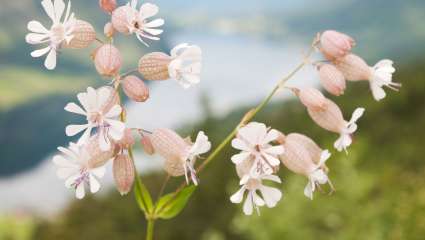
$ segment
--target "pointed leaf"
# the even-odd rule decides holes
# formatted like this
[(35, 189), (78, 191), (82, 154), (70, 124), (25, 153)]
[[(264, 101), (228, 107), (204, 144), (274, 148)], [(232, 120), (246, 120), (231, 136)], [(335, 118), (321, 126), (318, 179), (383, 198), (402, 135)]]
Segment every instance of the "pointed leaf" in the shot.
[(156, 208), (156, 214), (159, 218), (166, 219), (170, 219), (175, 217), (176, 216), (183, 210), (191, 196), (197, 187), (193, 185), (191, 186), (186, 187), (176, 195), (173, 193), (168, 194), (163, 196), (158, 202)]
[(151, 213), (153, 209), (153, 204), (151, 196), (149, 192), (145, 186), (141, 181), (139, 176), (137, 174), (136, 177), (136, 183), (134, 187), (134, 191), (135, 197), (140, 209), (144, 212), (147, 213)]

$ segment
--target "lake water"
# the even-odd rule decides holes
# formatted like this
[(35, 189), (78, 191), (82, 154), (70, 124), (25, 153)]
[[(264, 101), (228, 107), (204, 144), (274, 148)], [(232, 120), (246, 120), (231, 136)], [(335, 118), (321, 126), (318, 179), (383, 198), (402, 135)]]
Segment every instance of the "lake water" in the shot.
[[(182, 125), (202, 119), (202, 110), (199, 99), (205, 93), (209, 98), (212, 109), (217, 116), (223, 116), (239, 106), (243, 105), (256, 104), (270, 91), (279, 79), (291, 70), (301, 61), (303, 52), (307, 50), (308, 46), (306, 40), (305, 45), (296, 43), (286, 44), (238, 36), (218, 35), (193, 35), (183, 34), (171, 38), (171, 46), (184, 42), (199, 45), (203, 51), (203, 64), (202, 79), (200, 84), (187, 90), (182, 89), (175, 81), (153, 82), (151, 89), (151, 97), (147, 103), (129, 103), (127, 107), (130, 127), (142, 127), (146, 129), (153, 129), (159, 127), (177, 128)], [(0, 214), (22, 210), (42, 215), (54, 214), (64, 207), (69, 201), (74, 199), (73, 192), (65, 188), (63, 182), (56, 177), (55, 168), (51, 162), (51, 157), (47, 157), (38, 167), (32, 170), (7, 179), (0, 180)], [(317, 76), (312, 67), (306, 67), (288, 83), (292, 86), (300, 86), (317, 84)], [(142, 172), (159, 170), (161, 166), (161, 159), (155, 158), (150, 161), (136, 161), (138, 169)], [(113, 187), (113, 179), (109, 164), (107, 176), (102, 181), (103, 187), (99, 194), (103, 194)], [(280, 99), (292, 96), (287, 93), (281, 92), (274, 99)], [(143, 153), (137, 153), (138, 157)]]

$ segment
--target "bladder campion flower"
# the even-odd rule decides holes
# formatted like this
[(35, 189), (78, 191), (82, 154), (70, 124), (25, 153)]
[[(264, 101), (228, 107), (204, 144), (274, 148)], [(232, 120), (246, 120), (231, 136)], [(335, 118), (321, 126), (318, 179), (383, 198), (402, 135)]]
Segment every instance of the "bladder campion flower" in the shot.
[[(329, 131), (341, 134), (340, 135), (340, 139), (339, 137), (333, 146), (339, 151), (346, 150), (347, 147), (351, 145), (352, 141), (351, 135), (357, 130), (357, 126), (356, 122), (363, 114), (365, 110), (364, 108), (357, 108), (353, 113), (351, 120), (347, 122), (344, 119), (342, 112), (338, 106), (332, 101), (330, 99), (324, 98), (326, 105), (325, 103), (323, 108), (316, 108), (315, 105), (306, 104), (306, 102), (301, 100), (301, 101), (307, 108), (309, 114), (313, 121), (321, 127)], [(306, 96), (310, 94), (313, 96), (319, 96), (320, 91), (316, 90), (313, 88), (306, 88), (298, 90), (298, 96)], [(320, 97), (321, 101), (324, 100)]]
[(98, 167), (93, 167), (90, 163), (91, 156), (89, 152), (85, 147), (70, 143), (69, 148), (58, 147), (58, 149), (63, 155), (57, 155), (53, 157), (54, 164), (58, 166), (57, 175), (60, 178), (66, 180), (64, 185), (68, 188), (74, 188), (77, 199), (83, 199), (85, 195), (85, 186), (89, 187), (91, 193), (95, 193), (99, 191), (100, 187), (99, 179), (103, 177), (105, 173), (105, 167), (102, 166)]
[(131, 34), (135, 33), (137, 38), (144, 44), (147, 46), (150, 46), (142, 39), (145, 38), (155, 40), (160, 40), (158, 36), (164, 31), (161, 29), (156, 29), (164, 24), (164, 20), (160, 18), (154, 20), (149, 22), (148, 19), (152, 17), (158, 13), (159, 9), (157, 5), (149, 3), (144, 3), (137, 11), (137, 0), (133, 0), (124, 6), (122, 6), (113, 11), (112, 16), (112, 23), (115, 29), (120, 32), (126, 34)]
[(63, 42), (70, 43), (73, 37), (73, 31), (76, 20), (73, 13), (70, 14), (71, 2), (69, 0), (66, 10), (65, 16), (62, 23), (61, 21), (65, 8), (65, 3), (61, 0), (43, 0), (41, 3), (45, 11), (53, 22), (52, 26), (48, 29), (43, 26), (40, 22), (34, 20), (29, 22), (27, 28), (33, 32), (26, 35), (26, 42), (30, 44), (39, 44), (48, 43), (47, 47), (31, 52), (31, 56), (36, 58), (48, 54), (45, 60), (44, 64), (47, 69), (52, 70), (56, 67), (56, 61), (57, 51)]
[(172, 60), (168, 67), (168, 71), (171, 78), (176, 80), (184, 88), (188, 88), (191, 86), (200, 82), (200, 77), (202, 56), (202, 52), (199, 46), (193, 45), (189, 45), (185, 43), (177, 46), (171, 50), (171, 56)]
[[(275, 207), (278, 201), (282, 198), (282, 194), (280, 190), (276, 188), (270, 187), (263, 185), (263, 180), (268, 180), (276, 182), (281, 183), (280, 177), (273, 175), (262, 175), (257, 178), (243, 177), (240, 182), (241, 188), (234, 194), (230, 198), (231, 203), (241, 203), (244, 197), (245, 192), (248, 191), (243, 207), (243, 212), (247, 215), (251, 215), (254, 208), (257, 210), (257, 214), (259, 214), (259, 207), (266, 205), (267, 207), (271, 208)], [(261, 198), (257, 193), (258, 190), (261, 194)]]
[(347, 80), (352, 81), (358, 81), (365, 80), (369, 81), (370, 86), (374, 99), (378, 101), (382, 100), (386, 95), (385, 90), (384, 92), (383, 87), (387, 87), (395, 91), (398, 91), (402, 84), (398, 83), (392, 82), (392, 75), (395, 71), (392, 60), (382, 60), (380, 61), (372, 67), (369, 67), (367, 63), (363, 59), (356, 55), (352, 54), (349, 54), (336, 63), (336, 66), (343, 74)]
[(279, 135), (279, 131), (272, 129), (268, 129), (264, 123), (251, 122), (238, 130), (237, 137), (232, 140), (232, 146), (241, 151), (239, 154), (233, 155), (231, 159), (233, 163), (237, 165), (253, 158), (253, 162), (251, 168), (250, 175), (254, 177), (266, 174), (273, 174), (273, 169), (279, 166), (280, 162), (277, 156), (284, 153), (284, 149), (281, 145), (275, 146), (271, 145), (271, 142), (276, 140)]
[(172, 176), (181, 176), (185, 174), (186, 182), (189, 183), (189, 174), (193, 184), (198, 185), (198, 180), (196, 176), (196, 171), (194, 167), (195, 161), (200, 155), (209, 151), (211, 147), (211, 143), (209, 141), (207, 136), (201, 130), (198, 134), (194, 144), (192, 144), (182, 138), (172, 130), (162, 128), (154, 131), (150, 136), (150, 140), (155, 151), (165, 159), (164, 169)]
[(305, 176), (310, 180), (304, 190), (305, 196), (313, 200), (313, 193), (318, 185), (321, 184), (330, 183), (325, 170), (327, 169), (325, 165), (326, 160), (331, 156), (328, 150), (324, 150), (320, 151), (320, 154), (317, 154), (317, 146), (314, 141), (303, 135), (295, 133), (293, 133), (284, 137), (282, 145), (285, 147), (285, 153), (279, 156), (282, 162), (289, 170)]
[(105, 107), (109, 104), (110, 96), (114, 93), (112, 88), (103, 87), (96, 90), (90, 87), (88, 87), (87, 92), (79, 93), (77, 96), (83, 108), (72, 102), (67, 104), (65, 108), (66, 111), (86, 116), (88, 124), (78, 125), (70, 125), (66, 127), (66, 134), (69, 136), (73, 136), (83, 131), (84, 131), (78, 142), (80, 145), (85, 143), (90, 136), (92, 129), (97, 128), (99, 137), (98, 139), (100, 148), (105, 151), (110, 149), (111, 144), (110, 137), (114, 140), (120, 140), (123, 136), (125, 128), (125, 124), (122, 122), (115, 119), (121, 114), (122, 110), (121, 106), (117, 104), (110, 107)]

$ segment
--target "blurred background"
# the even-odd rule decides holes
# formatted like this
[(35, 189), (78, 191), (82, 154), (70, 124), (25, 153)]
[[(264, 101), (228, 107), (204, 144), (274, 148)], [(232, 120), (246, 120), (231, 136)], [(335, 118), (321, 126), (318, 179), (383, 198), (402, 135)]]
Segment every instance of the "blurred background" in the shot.
[[(175, 128), (183, 135), (195, 134), (200, 129), (204, 130), (215, 146), (237, 124), (246, 111), (264, 97), (279, 79), (299, 63), (316, 33), (328, 29), (335, 29), (353, 36), (357, 42), (354, 52), (362, 57), (371, 65), (384, 58), (394, 59), (396, 70), (394, 80), (404, 85), (399, 93), (389, 91), (388, 97), (379, 103), (373, 100), (367, 82), (349, 83), (345, 95), (335, 99), (348, 118), (355, 107), (364, 106), (366, 110), (349, 155), (335, 152), (329, 163), (331, 169), (330, 176), (337, 190), (332, 196), (316, 194), (314, 202), (302, 195), (307, 180), (284, 169), (280, 171), (284, 197), (274, 209), (261, 208), (261, 216), (243, 216), (240, 206), (230, 203), (229, 196), (238, 189), (238, 179), (230, 159), (234, 151), (228, 147), (201, 176), (201, 184), (185, 209), (175, 220), (159, 221), (156, 226), (156, 239), (190, 239), (213, 240), (236, 239), (425, 239), (425, 149), (422, 145), (425, 139), (425, 2), (421, 0), (343, 0), (296, 0), (180, 1), (151, 0), (160, 6), (160, 16), (166, 20), (165, 31), (160, 42), (146, 48), (133, 37), (117, 37), (115, 42), (125, 55), (124, 70), (134, 68), (142, 54), (154, 51), (167, 51), (182, 42), (199, 45), (203, 51), (203, 70), (201, 84), (186, 91), (172, 81), (150, 83), (151, 97), (146, 103), (127, 103), (129, 126), (150, 129), (161, 127)], [(29, 54), (34, 48), (25, 43), (26, 23), (33, 19), (50, 24), (38, 0), (1, 1), (0, 14), (0, 240), (57, 239), (110, 240), (143, 238), (146, 224), (131, 195), (121, 197), (114, 188), (111, 171), (105, 178), (100, 193), (78, 201), (56, 176), (51, 159), (57, 147), (71, 141), (65, 136), (64, 127), (69, 123), (82, 120), (62, 110), (65, 104), (76, 99), (76, 93), (88, 87), (108, 84), (110, 80), (99, 78), (86, 50), (63, 50), (56, 71), (48, 72), (42, 65), (42, 60), (31, 58)], [(281, 91), (256, 119), (286, 133), (297, 132), (307, 134), (325, 148), (331, 149), (336, 136), (321, 129), (312, 122), (305, 110), (291, 95)], [(147, 185), (155, 195), (164, 176), (160, 158), (145, 156), (137, 145), (136, 163)], [(94, 24), (101, 39), (104, 25), (110, 17), (99, 9), (96, 1), (73, 0), (75, 16)], [(294, 86), (319, 85), (318, 77), (313, 67), (306, 67), (287, 84)], [(182, 180), (174, 179), (168, 191)]]

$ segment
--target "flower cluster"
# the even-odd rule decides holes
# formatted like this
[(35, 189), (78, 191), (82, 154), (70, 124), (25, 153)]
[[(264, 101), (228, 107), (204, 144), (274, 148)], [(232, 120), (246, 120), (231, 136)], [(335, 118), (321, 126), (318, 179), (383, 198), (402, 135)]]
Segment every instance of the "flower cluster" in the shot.
[(329, 63), (323, 63), (317, 64), (321, 82), (323, 87), (331, 94), (338, 96), (342, 95), (346, 87), (345, 81), (369, 81), (371, 91), (375, 100), (379, 101), (385, 98), (386, 94), (382, 87), (387, 87), (396, 91), (401, 87), (400, 83), (392, 82), (392, 74), (396, 71), (391, 60), (385, 59), (380, 61), (372, 67), (371, 67), (360, 57), (352, 53), (351, 50), (355, 43), (353, 39), (345, 34), (333, 30), (329, 30), (322, 33), (320, 37), (320, 44), (319, 49), (322, 53)]
[(161, 128), (152, 132), (140, 128), (130, 129), (125, 125), (125, 110), (120, 100), (119, 92), (120, 88), (132, 101), (145, 102), (149, 97), (149, 90), (146, 83), (131, 72), (137, 72), (147, 81), (175, 79), (184, 89), (200, 82), (202, 51), (198, 46), (184, 43), (173, 48), (170, 54), (159, 52), (149, 53), (141, 57), (134, 71), (121, 75), (123, 59), (121, 52), (113, 43), (113, 38), (116, 33), (127, 35), (135, 34), (142, 43), (147, 46), (146, 40), (160, 40), (159, 35), (164, 31), (158, 28), (164, 25), (164, 20), (160, 18), (149, 20), (159, 13), (158, 5), (143, 3), (138, 9), (138, 0), (132, 0), (124, 6), (117, 6), (116, 0), (99, 0), (99, 7), (110, 15), (111, 21), (104, 25), (104, 34), (107, 40), (103, 41), (97, 38), (94, 27), (89, 23), (79, 19), (71, 11), (71, 2), (66, 3), (62, 0), (43, 0), (41, 4), (53, 23), (49, 30), (37, 21), (29, 21), (28, 28), (32, 33), (27, 34), (26, 41), (30, 44), (46, 44), (46, 47), (31, 53), (33, 57), (47, 56), (44, 64), (47, 69), (52, 70), (57, 66), (56, 58), (61, 48), (77, 49), (88, 48), (96, 39), (100, 44), (92, 54), (95, 69), (102, 77), (112, 79), (112, 86), (88, 87), (86, 91), (77, 95), (78, 103), (72, 102), (67, 104), (64, 109), (68, 112), (84, 116), (84, 124), (69, 124), (65, 130), (67, 136), (80, 135), (75, 143), (71, 142), (68, 148), (58, 147), (61, 154), (54, 156), (53, 161), (58, 167), (57, 173), (58, 177), (65, 180), (66, 187), (75, 189), (76, 197), (80, 199), (86, 195), (85, 186), (93, 193), (99, 191), (101, 178), (105, 175), (105, 164), (113, 160), (113, 174), (117, 189), (123, 195), (131, 190), (136, 172), (130, 150), (135, 143), (135, 135), (139, 135), (141, 144), (147, 154), (158, 153), (166, 159), (164, 168), (172, 176), (185, 175), (187, 181), (191, 180), (197, 185), (195, 162), (198, 156), (208, 151), (212, 147), (203, 131), (198, 134), (195, 143), (183, 139), (171, 130)]
[[(330, 158), (331, 154), (328, 150), (323, 150), (312, 140), (307, 136), (297, 133), (285, 135), (277, 130), (267, 128), (263, 123), (251, 122), (244, 126), (240, 127), (231, 145), (241, 152), (230, 158), (236, 166), (237, 174), (240, 178), (241, 189), (229, 198), (234, 203), (242, 203), (244, 192), (249, 191), (242, 209), (246, 215), (251, 215), (254, 208), (258, 210), (260, 206), (274, 207), (281, 198), (281, 192), (277, 189), (264, 186), (262, 180), (270, 180), (280, 183), (280, 179), (276, 174), (279, 169), (280, 161), (287, 168), (293, 172), (308, 177), (308, 183), (304, 190), (305, 197), (313, 199), (313, 192), (317, 189), (321, 190), (320, 185), (328, 183), (333, 192), (333, 186), (327, 175), (328, 169), (325, 164), (326, 160)], [(395, 70), (392, 66), (392, 60), (382, 60), (373, 67), (369, 67), (361, 58), (350, 52), (355, 43), (351, 37), (339, 32), (328, 30), (319, 35), (312, 46), (320, 51), (327, 60), (313, 63), (318, 69), (321, 85), (332, 95), (339, 96), (344, 93), (346, 86), (346, 80), (353, 81), (368, 80), (374, 97), (378, 101), (385, 97), (384, 86), (395, 90), (402, 85), (392, 82), (392, 74)], [(339, 138), (334, 142), (334, 148), (338, 151), (346, 151), (352, 143), (352, 137), (357, 128), (357, 122), (365, 112), (364, 108), (355, 109), (349, 121), (345, 120), (342, 111), (335, 102), (327, 98), (317, 89), (310, 87), (300, 88), (286, 87), (294, 92), (300, 101), (307, 109), (308, 114), (314, 122), (325, 130), (339, 134)], [(262, 194), (258, 195), (257, 190)]]
[[(246, 191), (248, 192), (244, 205), (243, 210), (246, 215), (251, 215), (254, 207), (259, 212), (258, 207), (265, 205), (269, 207), (274, 207), (281, 198), (282, 194), (278, 189), (262, 185), (263, 180), (269, 180), (280, 183), (281, 181), (279, 177), (275, 175), (280, 165), (279, 155), (285, 154), (284, 147), (280, 145), (272, 145), (273, 142), (277, 140), (279, 136), (279, 132), (274, 129), (268, 129), (263, 123), (252, 122), (238, 130), (237, 137), (232, 140), (232, 146), (242, 152), (232, 156), (231, 160), (236, 166), (237, 173), (240, 178), (241, 189), (229, 198), (234, 203), (239, 203), (243, 200), (243, 196)], [(257, 190), (261, 192), (262, 198), (257, 194)]]
[[(79, 136), (76, 142), (71, 142), (68, 147), (59, 147), (60, 154), (53, 157), (58, 177), (65, 180), (65, 186), (74, 189), (77, 198), (84, 198), (87, 187), (91, 193), (99, 192), (101, 179), (106, 173), (104, 165), (113, 160), (113, 174), (117, 189), (122, 195), (130, 192), (137, 174), (131, 150), (138, 136), (145, 153), (149, 155), (157, 154), (164, 158), (164, 170), (170, 176), (177, 177), (184, 176), (187, 184), (199, 185), (197, 173), (231, 141), (232, 146), (240, 152), (231, 157), (239, 179), (240, 189), (230, 197), (232, 203), (241, 203), (244, 199), (243, 212), (250, 216), (255, 210), (259, 215), (259, 207), (264, 206), (272, 208), (282, 199), (281, 189), (266, 185), (267, 182), (282, 183), (277, 173), (282, 165), (291, 171), (309, 179), (303, 193), (311, 200), (316, 189), (322, 190), (321, 185), (328, 184), (330, 189), (335, 190), (328, 176), (329, 170), (325, 163), (331, 156), (330, 152), (321, 148), (311, 138), (299, 133), (285, 134), (262, 123), (249, 122), (296, 71), (312, 61), (306, 58), (302, 65), (280, 82), (268, 97), (256, 108), (249, 112), (238, 126), (217, 148), (199, 168), (195, 167), (197, 159), (211, 149), (211, 142), (202, 130), (198, 133), (193, 143), (189, 137), (183, 138), (174, 131), (166, 128), (158, 128), (152, 131), (126, 126), (126, 113), (119, 94), (121, 89), (129, 99), (136, 102), (146, 102), (150, 96), (147, 81), (162, 81), (173, 79), (185, 89), (200, 82), (202, 51), (198, 46), (185, 43), (177, 45), (170, 53), (154, 52), (141, 56), (135, 69), (122, 74), (123, 55), (113, 43), (114, 34), (135, 35), (140, 42), (148, 47), (148, 41), (158, 41), (163, 31), (164, 19), (155, 17), (159, 11), (158, 6), (150, 3), (138, 4), (138, 0), (133, 0), (122, 6), (118, 6), (116, 0), (99, 0), (99, 7), (110, 16), (110, 21), (106, 23), (103, 30), (105, 41), (100, 40), (91, 24), (75, 17), (71, 10), (71, 1), (65, 4), (63, 0), (42, 0), (41, 4), (52, 22), (49, 29), (37, 21), (30, 21), (27, 27), (32, 32), (26, 35), (26, 41), (30, 44), (45, 44), (44, 48), (32, 52), (30, 56), (39, 57), (47, 54), (44, 64), (49, 71), (56, 67), (58, 53), (62, 48), (77, 49), (88, 48), (96, 39), (100, 44), (92, 53), (94, 67), (100, 76), (112, 80), (110, 85), (95, 88), (91, 87), (76, 96), (79, 103), (71, 102), (63, 108), (68, 112), (83, 116), (84, 124), (69, 124), (65, 130), (67, 136)], [(392, 82), (392, 75), (395, 71), (392, 60), (382, 60), (372, 67), (368, 66), (365, 61), (351, 52), (356, 42), (345, 34), (329, 30), (318, 35), (311, 48), (320, 51), (325, 59), (313, 63), (317, 68), (322, 87), (332, 95), (341, 96), (346, 88), (346, 81), (368, 80), (374, 98), (378, 101), (386, 96), (384, 86), (398, 91), (402, 84)], [(299, 88), (285, 87), (292, 91), (306, 108), (311, 119), (322, 128), (339, 135), (333, 146), (336, 150), (348, 153), (347, 149), (352, 143), (352, 136), (358, 127), (357, 122), (365, 112), (364, 107), (355, 109), (350, 120), (345, 120), (343, 112), (335, 102), (325, 96), (317, 89), (310, 87)], [(163, 209), (149, 210), (150, 217), (156, 217)], [(183, 188), (178, 188), (170, 202), (174, 199)]]

